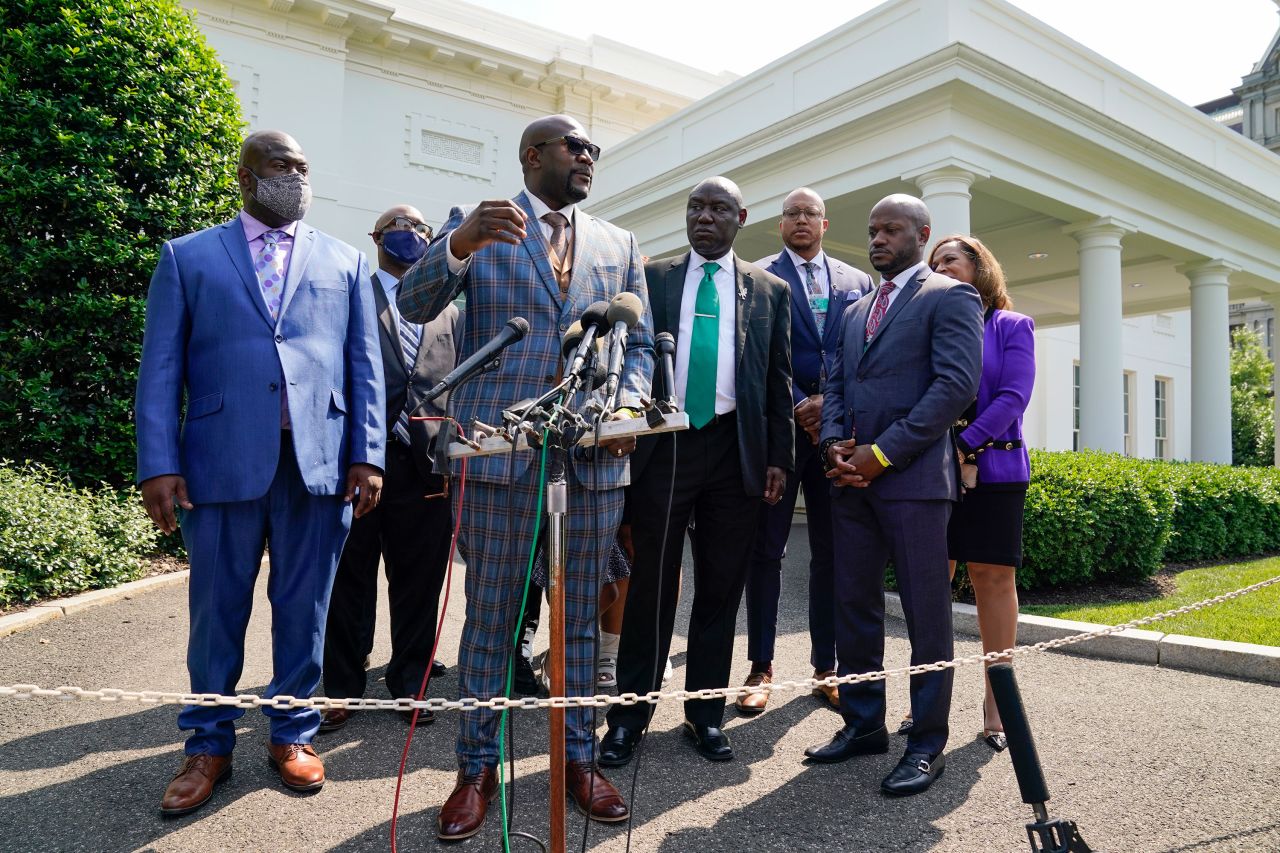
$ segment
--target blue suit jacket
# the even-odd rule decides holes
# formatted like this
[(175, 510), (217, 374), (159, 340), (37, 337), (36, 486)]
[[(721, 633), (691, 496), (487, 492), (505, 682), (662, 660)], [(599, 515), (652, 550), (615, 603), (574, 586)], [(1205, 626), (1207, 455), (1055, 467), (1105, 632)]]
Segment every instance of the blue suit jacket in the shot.
[(853, 304), (873, 287), (870, 276), (826, 254), (828, 278), (831, 291), (823, 334), (819, 335), (815, 319), (809, 306), (807, 288), (788, 253), (783, 251), (760, 260), (756, 264), (787, 282), (791, 292), (791, 359), (794, 405), (798, 405), (809, 396), (821, 393), (823, 380), (831, 371), (840, 337), (841, 319), (846, 307)]
[(855, 437), (859, 444), (877, 444), (893, 466), (868, 486), (881, 498), (901, 500), (958, 499), (957, 464), (950, 428), (977, 395), (982, 363), (983, 317), (980, 297), (972, 286), (925, 269), (896, 297), (870, 342), (864, 345), (867, 320), (876, 296), (874, 292), (861, 298), (843, 317), (839, 349), (824, 392), (821, 439)]
[[(592, 302), (608, 300), (624, 290), (638, 295), (644, 306), (644, 317), (629, 332), (618, 403), (636, 405), (649, 394), (654, 359), (652, 321), (640, 254), (634, 235), (576, 209), (572, 276), (566, 298), (562, 298), (547, 255), (548, 246), (524, 191), (515, 198), (530, 220), (521, 245), (493, 243), (475, 253), (459, 276), (449, 273), (446, 235), (461, 224), (471, 208), (454, 207), (444, 228), (423, 257), (402, 278), (397, 302), (402, 315), (415, 322), (430, 322), (462, 291), (466, 290), (467, 310), (461, 358), (465, 359), (499, 333), (512, 316), (523, 316), (530, 322), (529, 334), (504, 352), (499, 369), (464, 384), (451, 394), (452, 415), (466, 428), (474, 418), (493, 426), (502, 424), (501, 411), (525, 399), (537, 397), (552, 387), (561, 367), (561, 336)], [(535, 456), (521, 451), (513, 461), (503, 454), (469, 460), (467, 477), (490, 483), (506, 483), (509, 476), (521, 477)], [(573, 459), (579, 482), (594, 488), (615, 488), (629, 483), (628, 460), (607, 456), (595, 462), (593, 473), (583, 471), (581, 459)]]
[[(253, 500), (265, 494), (275, 476), (280, 451), (281, 387), (286, 387), (294, 450), (304, 483), (312, 495), (341, 495), (348, 466), (357, 463), (384, 465), (385, 391), (374, 306), (364, 257), (352, 247), (299, 222), (277, 322), (272, 322), (258, 283), (240, 219), (236, 219), (165, 243), (151, 282), (136, 402), (139, 482), (163, 474), (182, 474), (193, 504)], [(184, 394), (187, 400), (185, 422), (179, 422)]]

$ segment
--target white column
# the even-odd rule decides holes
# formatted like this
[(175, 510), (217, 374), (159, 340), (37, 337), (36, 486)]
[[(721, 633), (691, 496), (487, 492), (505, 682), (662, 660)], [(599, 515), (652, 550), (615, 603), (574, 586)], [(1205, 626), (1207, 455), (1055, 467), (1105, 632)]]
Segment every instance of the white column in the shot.
[(920, 190), (922, 200), (929, 209), (932, 223), (930, 247), (943, 237), (955, 234), (967, 235), (971, 234), (970, 214), (971, 188), (975, 181), (989, 177), (988, 173), (976, 166), (956, 160), (948, 160), (942, 163), (936, 163), (922, 170), (905, 174), (902, 179), (914, 182)]
[(1123, 418), (1123, 355), (1121, 238), (1135, 228), (1110, 217), (1069, 226), (1063, 230), (1078, 242), (1080, 323), (1080, 447), (1119, 453), (1124, 451)]
[[(1277, 329), (1273, 334), (1272, 350), (1273, 368), (1273, 389), (1280, 390), (1280, 293), (1267, 295), (1262, 298), (1272, 307), (1275, 316), (1274, 325)], [(1273, 415), (1273, 425), (1276, 429), (1274, 465), (1280, 468), (1280, 392), (1273, 395), (1274, 410)]]
[(1180, 266), (1177, 270), (1190, 280), (1191, 305), (1191, 460), (1231, 465), (1232, 457), (1230, 382), (1230, 338), (1228, 312), (1228, 278), (1237, 268), (1219, 259)]

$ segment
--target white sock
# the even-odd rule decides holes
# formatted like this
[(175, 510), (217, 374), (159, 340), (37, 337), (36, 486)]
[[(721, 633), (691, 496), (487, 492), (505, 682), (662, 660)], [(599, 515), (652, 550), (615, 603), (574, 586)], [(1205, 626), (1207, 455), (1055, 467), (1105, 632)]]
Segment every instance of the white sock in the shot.
[(599, 656), (606, 657), (617, 658), (620, 645), (620, 634), (611, 633), (601, 629), (600, 633), (599, 648)]

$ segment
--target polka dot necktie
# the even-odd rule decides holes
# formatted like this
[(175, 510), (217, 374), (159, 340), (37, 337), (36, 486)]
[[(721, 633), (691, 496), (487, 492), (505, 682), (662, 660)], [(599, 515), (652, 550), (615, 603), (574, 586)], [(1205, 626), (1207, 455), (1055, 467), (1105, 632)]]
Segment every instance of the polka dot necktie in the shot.
[(278, 319), (282, 299), (285, 275), (285, 252), (279, 242), (286, 236), (286, 231), (273, 229), (263, 233), (264, 245), (255, 261), (255, 272), (272, 320)]

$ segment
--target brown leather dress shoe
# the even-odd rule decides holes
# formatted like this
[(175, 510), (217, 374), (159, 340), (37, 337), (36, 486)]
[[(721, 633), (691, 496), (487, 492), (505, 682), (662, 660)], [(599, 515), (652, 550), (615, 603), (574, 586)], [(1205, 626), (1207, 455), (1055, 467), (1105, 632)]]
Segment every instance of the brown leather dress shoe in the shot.
[(330, 708), (323, 712), (322, 719), (319, 728), (319, 732), (326, 733), (337, 730), (345, 726), (355, 712), (353, 710), (345, 708)]
[[(762, 692), (739, 697), (734, 704), (738, 711), (746, 715), (757, 715), (765, 710), (768, 700), (769, 693)], [(744, 684), (749, 687), (758, 687), (762, 685), (771, 683), (771, 672), (751, 672)]]
[(231, 775), (231, 755), (217, 756), (205, 753), (186, 756), (179, 770), (169, 783), (162, 799), (161, 812), (163, 816), (178, 816), (193, 812), (209, 800), (215, 786), (224, 781)]
[[(814, 688), (812, 692), (815, 697), (821, 698), (825, 698), (828, 704), (837, 710), (840, 708), (839, 687), (835, 686), (830, 686), (822, 685)], [(821, 672), (816, 671), (812, 677), (819, 680), (837, 675), (835, 669)]]
[(322, 787), (325, 781), (325, 773), (322, 761), (310, 744), (278, 744), (270, 743), (268, 747), (269, 756), (279, 773), (283, 784), (290, 789), (301, 792), (314, 791)]
[(481, 828), (487, 813), (488, 806), (498, 792), (496, 768), (487, 767), (477, 774), (466, 776), (459, 770), (455, 787), (440, 812), (438, 819), (438, 837), (442, 840), (451, 841), (464, 839), (476, 834)]
[(566, 789), (579, 810), (593, 820), (609, 823), (627, 820), (629, 811), (621, 795), (603, 773), (589, 761), (571, 761), (566, 763)]

